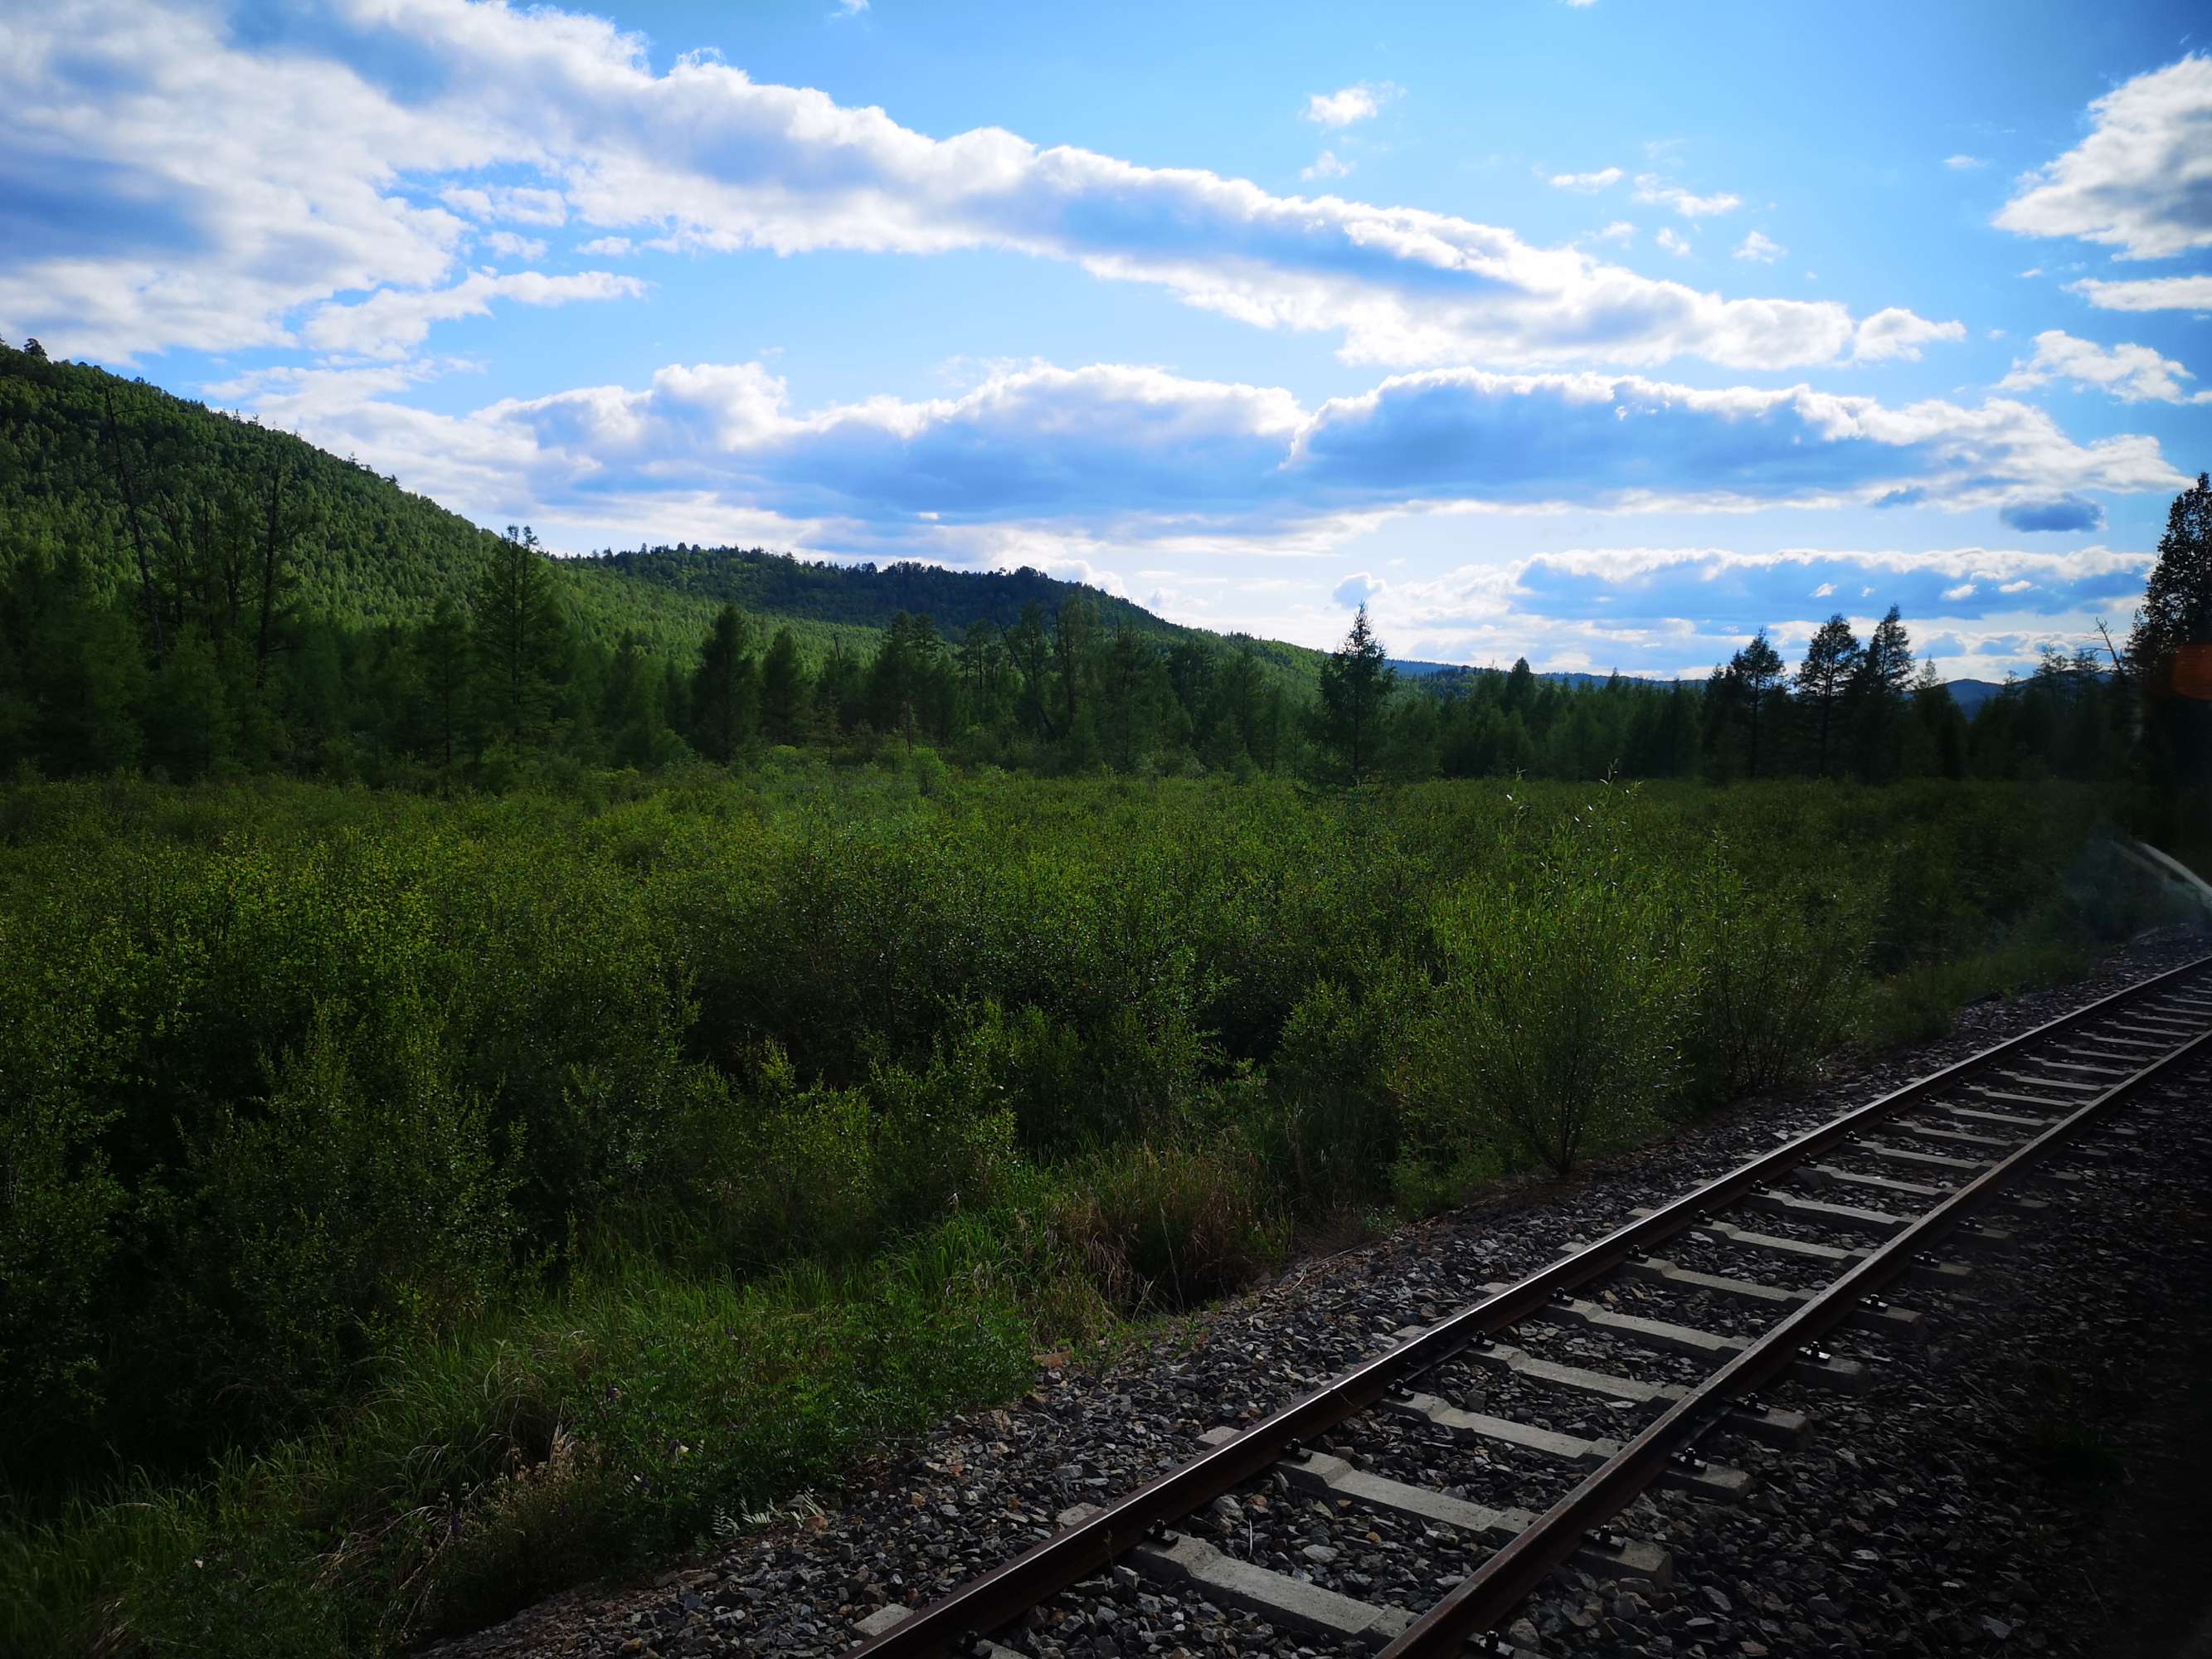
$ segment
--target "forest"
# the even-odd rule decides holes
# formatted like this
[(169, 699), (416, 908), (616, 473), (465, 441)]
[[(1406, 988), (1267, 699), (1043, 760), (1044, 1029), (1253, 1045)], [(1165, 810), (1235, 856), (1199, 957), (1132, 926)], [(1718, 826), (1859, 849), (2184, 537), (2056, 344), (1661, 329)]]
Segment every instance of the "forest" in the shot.
[(712, 1539), (960, 1410), (1018, 1395), (1041, 1352), (1166, 1340), (1164, 1319), (1254, 1282), (1298, 1251), (1438, 1210), (1490, 1182), (1567, 1171), (1891, 1042), (1942, 1031), (1966, 1000), (2063, 980), (2161, 913), (2111, 854), (2119, 829), (2212, 868), (2212, 483), (2182, 495), (2125, 645), (2045, 661), (1966, 718), (1923, 665), (1894, 609), (1862, 638), (1838, 616), (1790, 664), (1762, 633), (1694, 683), (1395, 667), (1362, 611), (1331, 653), (1201, 633), (1045, 576), (830, 567), (725, 549), (549, 559), (526, 527), (493, 536), (354, 464), (100, 371), (8, 349), (0, 368), (0, 1650), (378, 1655)]
[(823, 565), (743, 550), (650, 549), (564, 561), (546, 557), (526, 526), (495, 537), (350, 462), (97, 370), (0, 347), (0, 763), (56, 778), (134, 768), (174, 782), (268, 772), (404, 787), (497, 787), (534, 770), (730, 765), (781, 746), (866, 762), (885, 745), (927, 746), (951, 763), (1056, 775), (1292, 776), (1315, 783), (1531, 775), (1563, 780), (1759, 777), (2068, 779), (2116, 783), (2185, 775), (2166, 698), (2145, 726), (2145, 678), (2092, 652), (2057, 654), (1966, 718), (1929, 670), (1916, 668), (1907, 626), (1893, 608), (1863, 641), (1837, 616), (1791, 665), (1761, 634), (1700, 682), (1595, 681), (1468, 668), (1401, 676), (1364, 628), (1333, 659), (1295, 647), (1176, 627), (1121, 599), (1039, 574)]

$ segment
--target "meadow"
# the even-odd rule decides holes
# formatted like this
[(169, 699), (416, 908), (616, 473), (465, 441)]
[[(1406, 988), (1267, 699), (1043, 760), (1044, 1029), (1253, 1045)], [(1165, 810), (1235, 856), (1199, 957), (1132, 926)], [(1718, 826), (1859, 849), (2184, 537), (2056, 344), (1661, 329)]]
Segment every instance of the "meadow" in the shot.
[(746, 772), (563, 773), (557, 786), (444, 797), (263, 777), (184, 787), (122, 779), (20, 783), (0, 793), (0, 1076), (8, 1079), (0, 1262), (0, 1643), (11, 1650), (370, 1653), (489, 1620), (559, 1586), (688, 1547), (960, 1408), (1019, 1394), (1042, 1348), (1104, 1343), (1249, 1284), (1296, 1251), (1527, 1171), (1561, 1170), (1809, 1074), (1828, 1055), (1940, 1029), (1966, 999), (2075, 975), (2099, 945), (2152, 920), (2098, 850), (2114, 793), (2069, 783), (1431, 784), (1322, 793), (1282, 780), (1027, 778), (956, 771), (919, 747), (863, 768), (776, 750)]

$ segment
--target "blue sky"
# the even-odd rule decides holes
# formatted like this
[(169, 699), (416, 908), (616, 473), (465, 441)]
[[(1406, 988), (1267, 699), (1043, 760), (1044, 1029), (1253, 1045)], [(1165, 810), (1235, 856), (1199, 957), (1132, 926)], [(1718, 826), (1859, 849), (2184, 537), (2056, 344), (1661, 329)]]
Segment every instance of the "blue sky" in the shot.
[(611, 14), (445, 0), (76, 0), (0, 21), (0, 335), (118, 367), (349, 453), (489, 526), (526, 520), (562, 550), (667, 541), (760, 543), (823, 556), (1040, 567), (1097, 581), (1182, 620), (1328, 645), (1363, 598), (1398, 654), (1641, 672), (1701, 672), (1762, 624), (1790, 649), (1832, 610), (1867, 623), (1893, 601), (1947, 674), (1996, 676), (2128, 617), (2171, 497), (2212, 455), (2212, 58), (2184, 5), (1670, 6), (1632, 0), (1407, 6), (1046, 8), (847, 0), (737, 6), (626, 0)]

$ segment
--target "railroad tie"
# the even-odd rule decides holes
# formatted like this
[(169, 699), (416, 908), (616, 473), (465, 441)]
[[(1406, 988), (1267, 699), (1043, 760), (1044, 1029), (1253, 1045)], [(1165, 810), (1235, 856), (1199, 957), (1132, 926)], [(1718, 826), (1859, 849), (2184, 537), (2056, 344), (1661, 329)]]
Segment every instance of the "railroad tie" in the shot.
[[(1688, 1236), (1725, 1243), (1750, 1251), (1832, 1264), (1839, 1273), (1869, 1253), (1861, 1247), (1838, 1247), (1741, 1228), (1723, 1221), (1708, 1219), (1698, 1222), (1686, 1231)], [(1915, 1263), (1909, 1278), (1924, 1289), (1960, 1290), (1971, 1281), (1973, 1269), (1966, 1263), (1934, 1261)], [(1638, 1215), (1651, 1213), (1649, 1210), (1638, 1210)]]
[[(1573, 1325), (1676, 1354), (1723, 1365), (1751, 1345), (1737, 1336), (1723, 1336), (1637, 1314), (1623, 1314), (1577, 1297), (1553, 1302), (1528, 1318), (1546, 1318), (1555, 1325)], [(1804, 1386), (1857, 1395), (1867, 1387), (1867, 1367), (1855, 1360), (1799, 1360), (1793, 1375)], [(1621, 1379), (1571, 1367), (1557, 1367), (1565, 1371), (1577, 1371), (1578, 1382), (1559, 1382), (1559, 1386), (1589, 1394), (1603, 1394)], [(1681, 1390), (1641, 1385), (1656, 1401), (1681, 1397)], [(1513, 1369), (1531, 1376), (1549, 1360), (1534, 1360), (1528, 1364), (1513, 1364)], [(1487, 1358), (1516, 1349), (1491, 1349), (1491, 1354), (1475, 1354), (1473, 1358)], [(1495, 1297), (1505, 1285), (1483, 1285)], [(1613, 1398), (1629, 1398), (1615, 1390)]]
[[(1127, 1553), (1126, 1562), (1141, 1575), (1172, 1588), (1194, 1589), (1207, 1601), (1253, 1614), (1276, 1626), (1334, 1642), (1379, 1650), (1411, 1626), (1413, 1615), (1397, 1607), (1377, 1607), (1233, 1557), (1193, 1534), (1170, 1532), (1164, 1538), (1139, 1542)], [(1082, 1504), (1062, 1512), (1058, 1519), (1062, 1528), (1077, 1525), (1099, 1512), (1097, 1506)]]
[[(1699, 1291), (1765, 1308), (1779, 1318), (1814, 1297), (1815, 1292), (1771, 1285), (1684, 1269), (1662, 1258), (1645, 1258), (1624, 1265), (1623, 1273), (1632, 1279), (1689, 1291)], [(1926, 1317), (1918, 1312), (1887, 1306), (1875, 1307), (1861, 1303), (1845, 1320), (1846, 1326), (1914, 1344), (1924, 1340), (1927, 1329)], [(1853, 1253), (1838, 1252), (1846, 1263), (1854, 1259)]]
[[(1511, 1507), (1496, 1509), (1362, 1471), (1344, 1458), (1320, 1451), (1285, 1456), (1274, 1468), (1292, 1491), (1348, 1500), (1356, 1504), (1423, 1522), (1449, 1526), (1493, 1544), (1503, 1543), (1526, 1529), (1535, 1520), (1534, 1511)], [(1667, 1549), (1642, 1540), (1622, 1538), (1616, 1543), (1593, 1538), (1574, 1557), (1576, 1564), (1601, 1579), (1643, 1578), (1662, 1589), (1672, 1583), (1672, 1554)], [(1235, 1438), (1240, 1431), (1224, 1426), (1208, 1431), (1200, 1439), (1216, 1447)]]

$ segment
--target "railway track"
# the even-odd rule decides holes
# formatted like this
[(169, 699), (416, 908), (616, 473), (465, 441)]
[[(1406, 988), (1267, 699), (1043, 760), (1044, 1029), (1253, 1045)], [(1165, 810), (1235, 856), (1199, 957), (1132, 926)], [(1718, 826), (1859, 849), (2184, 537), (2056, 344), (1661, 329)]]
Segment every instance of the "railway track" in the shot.
[[(1510, 1285), (1469, 1286), (1480, 1297), (1432, 1324), (1399, 1330), (1384, 1349), (1247, 1428), (1216, 1427), (1191, 1459), (1110, 1504), (1068, 1510), (1051, 1537), (918, 1611), (890, 1606), (860, 1624), (866, 1637), (846, 1659), (969, 1653), (1021, 1659), (993, 1638), (1048, 1599), (1112, 1565), (1202, 1600), (1254, 1614), (1322, 1650), (1379, 1650), (1384, 1658), (1520, 1651), (1496, 1634), (1554, 1568), (1568, 1564), (1596, 1577), (1664, 1584), (1671, 1566), (1663, 1549), (1605, 1529), (1647, 1486), (1662, 1482), (1722, 1504), (1742, 1498), (1751, 1478), (1701, 1454), (1721, 1434), (1788, 1449), (1809, 1433), (1808, 1415), (1770, 1405), (1759, 1392), (1782, 1379), (1848, 1395), (1867, 1386), (1869, 1368), (1823, 1346), (1844, 1327), (1880, 1346), (1922, 1340), (1925, 1317), (1883, 1297), (1900, 1284), (1951, 1289), (1972, 1282), (1972, 1255), (2008, 1249), (2010, 1234), (1978, 1218), (1992, 1206), (2033, 1206), (2011, 1189), (2145, 1086), (2212, 1054), (2212, 957), (2133, 986), (1936, 1073), (1790, 1139)], [(1462, 1539), (1475, 1568), (1418, 1609), (1257, 1564), (1177, 1523), (1237, 1510), (1234, 1494), (1257, 1481), (1345, 1514), (1375, 1514)], [(1392, 1479), (1340, 1454), (1364, 1424), (1544, 1468), (1528, 1507)], [(1522, 1327), (1579, 1332), (1636, 1354), (1657, 1382), (1560, 1362), (1512, 1339)], [(1597, 1400), (1624, 1431), (1612, 1435), (1562, 1431), (1558, 1400)], [(1620, 1311), (1623, 1304), (1686, 1310), (1696, 1324)], [(1323, 1542), (1305, 1548), (1309, 1561), (1335, 1559)]]

